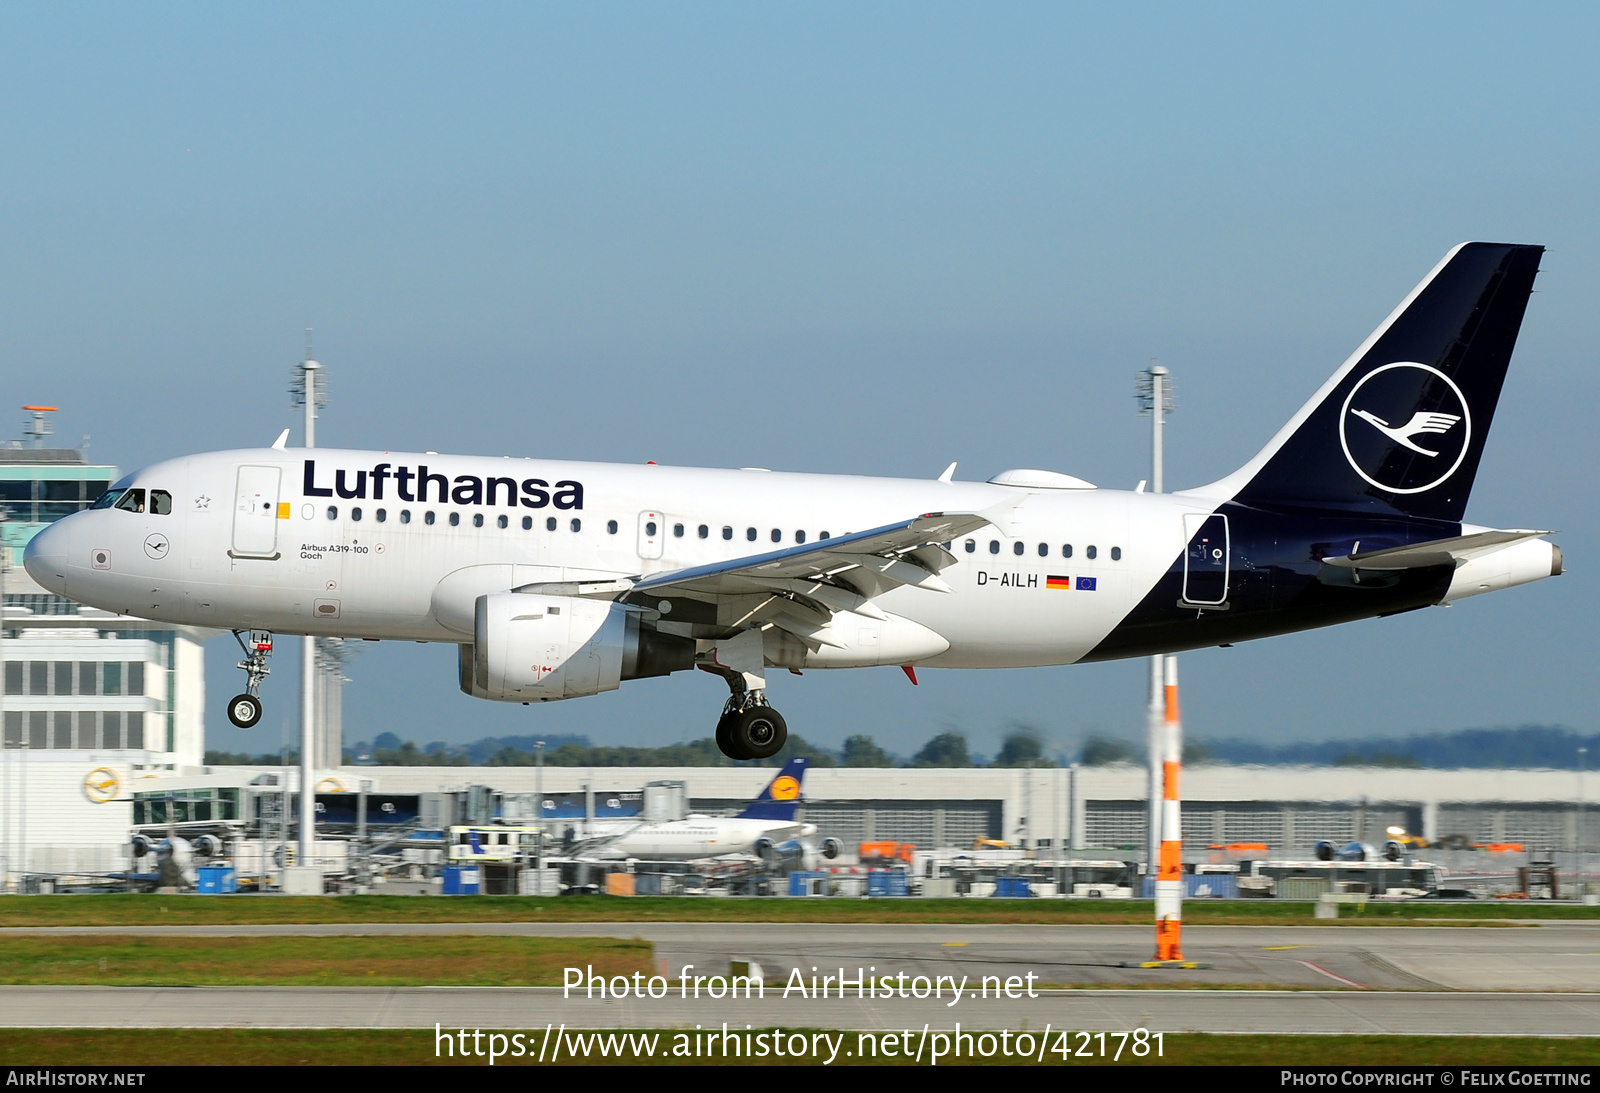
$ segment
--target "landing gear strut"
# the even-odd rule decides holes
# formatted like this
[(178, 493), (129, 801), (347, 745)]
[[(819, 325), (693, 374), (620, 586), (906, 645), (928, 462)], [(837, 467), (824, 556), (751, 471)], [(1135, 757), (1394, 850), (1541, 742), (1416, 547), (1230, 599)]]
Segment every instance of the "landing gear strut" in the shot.
[(730, 697), (718, 722), (716, 736), (718, 748), (731, 758), (741, 760), (768, 758), (781, 750), (787, 742), (786, 723), (781, 715), (766, 703), (764, 693), (757, 691), (734, 695)]
[(786, 745), (787, 731), (784, 718), (768, 705), (765, 697), (764, 640), (761, 630), (751, 629), (720, 640), (700, 657), (699, 667), (725, 679), (731, 692), (717, 725), (716, 738), (719, 749), (734, 760), (766, 759), (776, 754)]
[(228, 718), (238, 728), (249, 728), (255, 725), (262, 717), (262, 704), (258, 696), (260, 685), (271, 670), (265, 665), (274, 645), (271, 632), (251, 630), (247, 643), (240, 630), (234, 630), (233, 634), (243, 650), (246, 658), (236, 666), (247, 673), (247, 691), (233, 697), (228, 704)]

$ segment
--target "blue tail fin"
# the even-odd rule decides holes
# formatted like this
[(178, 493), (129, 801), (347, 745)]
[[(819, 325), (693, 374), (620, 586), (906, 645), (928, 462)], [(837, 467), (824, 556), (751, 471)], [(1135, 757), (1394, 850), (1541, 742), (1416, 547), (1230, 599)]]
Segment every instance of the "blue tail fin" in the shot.
[(1539, 246), (1465, 242), (1453, 250), (1266, 447), (1244, 468), (1212, 487), (1246, 505), (1346, 510), (1453, 522), (1461, 520), (1543, 251)]
[(739, 818), (787, 821), (793, 821), (801, 798), (801, 787), (808, 760), (801, 758), (795, 758), (790, 760), (749, 806), (739, 814)]

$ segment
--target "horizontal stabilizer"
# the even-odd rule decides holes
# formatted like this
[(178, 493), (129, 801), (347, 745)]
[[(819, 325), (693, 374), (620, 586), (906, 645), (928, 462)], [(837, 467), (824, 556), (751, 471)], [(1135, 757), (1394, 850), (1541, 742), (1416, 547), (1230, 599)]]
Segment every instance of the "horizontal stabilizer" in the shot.
[(1531, 530), (1490, 530), (1466, 535), (1324, 559), (1322, 564), (1348, 569), (1390, 571), (1448, 565), (1460, 566), (1474, 557), (1502, 549), (1510, 544), (1547, 535), (1549, 531)]

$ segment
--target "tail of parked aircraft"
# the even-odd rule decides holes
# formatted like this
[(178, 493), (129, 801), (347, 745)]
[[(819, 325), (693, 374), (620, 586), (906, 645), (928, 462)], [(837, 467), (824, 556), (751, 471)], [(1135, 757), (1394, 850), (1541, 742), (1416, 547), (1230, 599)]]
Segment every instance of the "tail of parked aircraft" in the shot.
[(1229, 496), (1239, 504), (1277, 508), (1339, 509), (1453, 522), (1462, 518), (1544, 248), (1539, 246), (1466, 242), (1454, 248), (1252, 461), (1226, 479), (1194, 493)]
[(762, 792), (738, 817), (793, 822), (800, 801), (802, 784), (807, 764), (807, 759), (795, 758), (788, 761)]

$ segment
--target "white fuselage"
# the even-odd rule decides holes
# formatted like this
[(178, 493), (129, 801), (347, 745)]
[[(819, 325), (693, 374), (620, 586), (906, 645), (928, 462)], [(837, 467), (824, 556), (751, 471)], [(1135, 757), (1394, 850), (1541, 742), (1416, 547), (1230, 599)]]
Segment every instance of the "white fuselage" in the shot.
[[(993, 526), (949, 544), (957, 563), (941, 574), (951, 593), (901, 586), (876, 598), (888, 622), (847, 612), (835, 626), (847, 647), (810, 650), (805, 667), (839, 667), (911, 663), (939, 667), (1009, 667), (1073, 663), (1094, 648), (1173, 564), (1186, 546), (1185, 514), (1208, 514), (1220, 500), (1083, 488), (1035, 489), (995, 484), (333, 450), (255, 449), (185, 457), (153, 465), (118, 485), (171, 494), (169, 514), (104, 507), (72, 516), (41, 532), (30, 554), (62, 594), (106, 610), (178, 624), (358, 638), (470, 642), (476, 596), (534, 583), (644, 575), (774, 551), (935, 511), (992, 513)], [(431, 476), (426, 501), (418, 500), (421, 467)]]
[(778, 845), (792, 840), (812, 838), (818, 832), (815, 824), (732, 817), (691, 816), (683, 820), (645, 823), (578, 856), (611, 859), (689, 860), (730, 855), (756, 855), (762, 842)]

